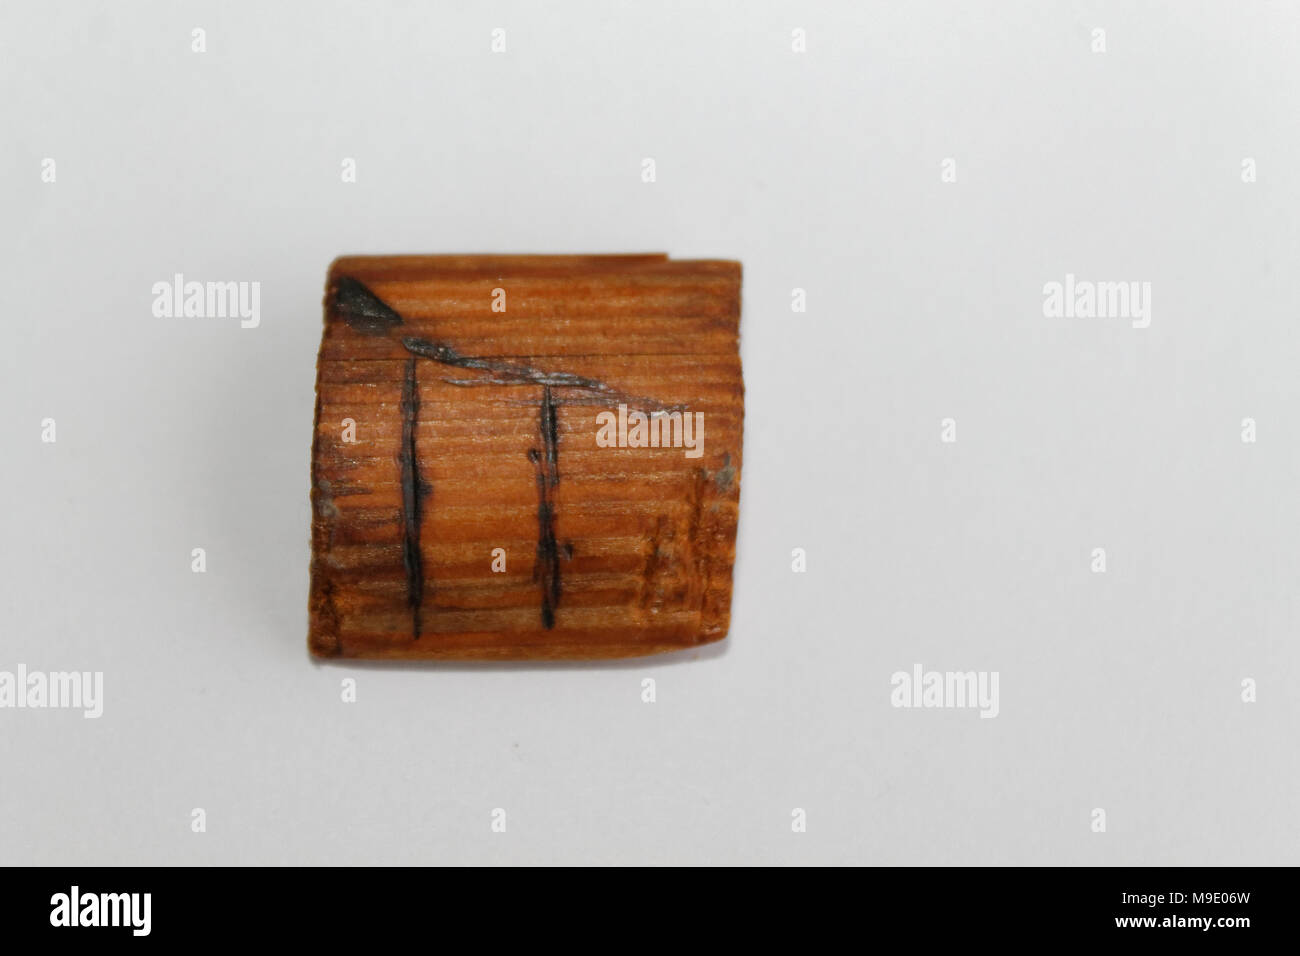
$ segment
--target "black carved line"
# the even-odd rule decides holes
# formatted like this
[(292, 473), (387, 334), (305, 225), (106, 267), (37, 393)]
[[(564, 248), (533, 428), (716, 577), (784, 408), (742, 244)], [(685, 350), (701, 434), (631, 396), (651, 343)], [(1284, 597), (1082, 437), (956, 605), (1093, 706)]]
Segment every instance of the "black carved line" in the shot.
[(424, 579), (420, 547), (422, 486), (420, 478), (416, 443), (419, 408), (419, 396), (417, 376), (417, 360), (414, 356), (407, 360), (401, 396), (401, 411), (403, 418), (401, 451), (399, 455), (401, 474), (403, 529), (403, 554), (407, 580), (408, 605), (411, 609), (413, 637), (419, 639), (422, 629), (421, 613), (424, 594)]
[[(399, 461), (401, 466), (403, 554), (414, 639), (421, 637), (424, 578), (420, 545), (422, 498), (429, 490), (420, 477), (416, 440), (419, 412), (417, 356), (455, 367), (492, 373), (490, 378), (443, 380), (458, 386), (495, 385), (542, 385), (543, 391), (539, 424), (543, 450), (530, 449), (528, 457), (537, 466), (539, 535), (534, 577), (541, 587), (543, 625), (549, 630), (555, 626), (555, 611), (561, 598), (560, 552), (555, 535), (555, 489), (559, 482), (558, 459), (558, 422), (551, 387), (577, 388), (576, 405), (621, 402), (655, 411), (677, 410), (683, 406), (672, 406), (647, 398), (630, 396), (601, 381), (568, 373), (548, 372), (495, 359), (463, 356), (447, 345), (414, 337), (404, 337), (401, 342), (411, 355), (406, 364), (401, 398), (402, 440)], [(333, 302), (337, 316), (359, 333), (381, 337), (404, 322), (402, 317), (355, 277), (340, 277), (335, 285)], [(566, 543), (564, 557), (572, 557), (572, 545)]]
[(540, 411), (539, 428), (544, 450), (530, 449), (527, 457), (536, 465), (539, 498), (538, 513), (539, 532), (533, 578), (541, 587), (541, 607), (543, 624), (548, 630), (555, 626), (555, 611), (560, 601), (561, 591), (560, 554), (555, 535), (555, 515), (554, 492), (559, 482), (558, 463), (558, 431), (556, 409), (549, 386), (544, 386)]
[(444, 364), (470, 369), (489, 371), (507, 376), (500, 384), (536, 384), (574, 387), (609, 391), (609, 386), (597, 380), (566, 373), (550, 373), (493, 359), (458, 355), (450, 346), (413, 337), (404, 337), (402, 343), (411, 352)]
[(449, 384), (460, 386), (495, 385), (536, 385), (569, 388), (595, 393), (600, 397), (594, 401), (580, 400), (581, 404), (623, 403), (653, 411), (678, 411), (684, 406), (670, 406), (653, 399), (628, 395), (599, 380), (562, 372), (548, 372), (491, 358), (463, 356), (447, 345), (415, 337), (403, 337), (402, 342), (408, 352), (450, 366), (493, 373), (494, 377), (482, 379), (444, 379)]

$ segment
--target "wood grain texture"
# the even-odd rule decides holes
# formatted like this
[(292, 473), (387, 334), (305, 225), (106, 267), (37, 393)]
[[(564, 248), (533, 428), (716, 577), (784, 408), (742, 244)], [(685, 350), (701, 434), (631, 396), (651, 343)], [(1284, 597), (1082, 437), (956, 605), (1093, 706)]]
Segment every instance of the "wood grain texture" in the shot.
[[(728, 261), (676, 261), (659, 256), (412, 256), (339, 258), (328, 272), (312, 454), (312, 551), (308, 645), (320, 657), (477, 660), (614, 658), (682, 649), (722, 639), (728, 631), (742, 458), (743, 387), (738, 347), (741, 267)], [(662, 434), (661, 447), (636, 447), (647, 431)]]

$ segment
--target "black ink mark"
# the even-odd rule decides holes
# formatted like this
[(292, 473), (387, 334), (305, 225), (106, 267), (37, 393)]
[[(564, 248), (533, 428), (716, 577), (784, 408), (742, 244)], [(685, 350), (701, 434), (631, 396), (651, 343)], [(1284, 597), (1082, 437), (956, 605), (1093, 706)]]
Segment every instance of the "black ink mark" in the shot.
[(449, 366), (492, 373), (492, 378), (442, 379), (448, 384), (459, 386), (500, 385), (541, 385), (545, 387), (574, 388), (591, 394), (574, 399), (573, 404), (606, 404), (622, 402), (629, 405), (654, 411), (669, 411), (682, 410), (686, 406), (669, 406), (652, 399), (633, 396), (619, 391), (603, 381), (567, 373), (548, 372), (491, 358), (463, 356), (447, 345), (415, 337), (403, 337), (402, 344), (411, 353)]
[[(416, 373), (417, 358), (412, 357), (407, 361), (401, 394), (402, 440), (399, 455), (401, 473), (402, 507), (401, 511), (403, 558), (407, 579), (407, 603), (411, 611), (413, 638), (421, 637), (424, 581), (420, 540), (423, 497), (430, 493), (430, 488), (420, 478), (416, 439), (419, 411), (419, 397)], [(335, 285), (333, 305), (336, 315), (356, 331), (370, 336), (384, 336), (393, 328), (403, 323), (402, 316), (385, 303), (362, 282), (350, 276), (341, 276)]]
[(429, 488), (421, 482), (417, 455), (416, 438), (419, 410), (419, 396), (417, 376), (417, 359), (413, 356), (407, 360), (401, 396), (401, 411), (403, 416), (401, 449), (400, 453), (403, 527), (403, 554), (407, 580), (407, 596), (412, 615), (413, 638), (419, 639), (422, 629), (421, 612), (424, 593), (424, 580), (420, 545), (422, 498)]
[(560, 567), (561, 557), (572, 558), (572, 544), (566, 543), (562, 553), (555, 535), (555, 489), (559, 482), (558, 461), (558, 425), (552, 388), (570, 388), (579, 390), (573, 404), (606, 404), (622, 402), (656, 411), (665, 411), (682, 406), (667, 406), (654, 400), (627, 396), (601, 381), (567, 373), (548, 372), (496, 359), (462, 356), (448, 345), (414, 337), (404, 337), (401, 341), (410, 354), (451, 366), (490, 373), (489, 377), (473, 379), (443, 379), (450, 384), (462, 386), (487, 385), (542, 385), (543, 391), (539, 424), (543, 450), (529, 449), (528, 458), (537, 468), (539, 534), (533, 578), (540, 585), (542, 621), (546, 629), (553, 629), (562, 589)]
[(540, 429), (544, 443), (547, 473), (550, 486), (553, 488), (559, 484), (558, 467), (558, 426), (555, 406), (550, 388), (546, 387), (543, 391), (540, 420)]
[(444, 364), (462, 368), (489, 371), (505, 377), (493, 380), (490, 384), (538, 384), (546, 386), (564, 386), (609, 391), (609, 386), (596, 380), (566, 373), (549, 373), (528, 367), (486, 358), (461, 356), (450, 347), (439, 343), (412, 337), (405, 337), (401, 340), (408, 351)]
[[(528, 456), (537, 469), (539, 531), (534, 578), (541, 587), (543, 625), (549, 630), (555, 626), (555, 614), (561, 595), (560, 558), (573, 559), (572, 542), (559, 546), (555, 534), (555, 490), (559, 483), (558, 458), (558, 423), (552, 387), (577, 389), (570, 403), (586, 405), (622, 403), (656, 412), (683, 410), (685, 405), (667, 405), (653, 399), (628, 395), (601, 381), (569, 373), (549, 372), (492, 358), (463, 356), (447, 345), (414, 337), (403, 337), (402, 344), (411, 355), (406, 364), (401, 398), (402, 440), (399, 461), (401, 467), (403, 554), (414, 640), (421, 638), (424, 577), (420, 546), (422, 499), (433, 491), (429, 484), (421, 481), (416, 443), (419, 409), (417, 358), (424, 358), (452, 367), (491, 373), (488, 377), (442, 380), (455, 386), (510, 385), (541, 385), (543, 389), (539, 423), (543, 451), (529, 449)], [(403, 323), (402, 317), (358, 279), (340, 276), (334, 291), (334, 312), (355, 330), (365, 335), (382, 336)]]
[(367, 335), (380, 336), (386, 334), (392, 327), (402, 324), (402, 317), (373, 293), (366, 285), (355, 278), (345, 276), (338, 279), (335, 290), (334, 307), (336, 314), (355, 330)]
[(558, 428), (555, 405), (550, 387), (544, 385), (539, 421), (543, 450), (529, 449), (528, 457), (536, 466), (539, 498), (538, 513), (539, 532), (533, 578), (541, 587), (542, 619), (545, 629), (552, 629), (555, 624), (555, 612), (561, 596), (560, 551), (556, 541), (554, 492), (559, 483), (558, 462)]

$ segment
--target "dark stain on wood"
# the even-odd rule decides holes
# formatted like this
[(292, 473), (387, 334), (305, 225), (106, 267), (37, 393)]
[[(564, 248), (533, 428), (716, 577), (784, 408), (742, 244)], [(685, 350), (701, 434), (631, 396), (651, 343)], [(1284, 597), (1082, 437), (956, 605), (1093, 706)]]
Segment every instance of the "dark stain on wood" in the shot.
[(354, 278), (344, 276), (339, 278), (335, 289), (334, 304), (336, 314), (355, 330), (364, 334), (375, 336), (386, 335), (390, 329), (403, 323), (402, 316), (386, 304), (363, 283)]

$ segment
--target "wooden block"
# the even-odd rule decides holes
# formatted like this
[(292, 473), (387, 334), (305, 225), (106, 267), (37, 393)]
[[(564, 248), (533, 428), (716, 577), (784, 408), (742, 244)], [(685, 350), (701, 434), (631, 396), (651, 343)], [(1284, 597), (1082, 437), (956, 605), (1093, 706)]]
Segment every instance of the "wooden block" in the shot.
[(340, 257), (329, 270), (318, 372), (311, 496), (313, 510), (309, 649), (321, 657), (478, 660), (614, 658), (677, 650), (720, 640), (728, 631), (741, 467), (743, 384), (738, 348), (741, 266), (729, 261), (674, 261), (663, 255), (597, 256), (470, 256)]

